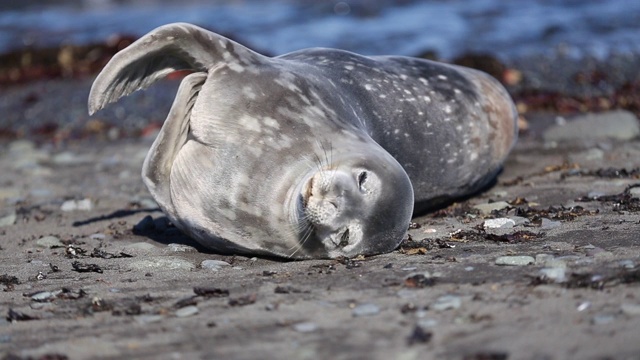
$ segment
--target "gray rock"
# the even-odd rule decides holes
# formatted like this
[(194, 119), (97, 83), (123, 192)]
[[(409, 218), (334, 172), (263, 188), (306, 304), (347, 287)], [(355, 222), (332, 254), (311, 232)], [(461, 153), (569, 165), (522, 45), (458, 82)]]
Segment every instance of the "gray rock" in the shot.
[(515, 221), (511, 219), (507, 218), (497, 218), (495, 219), (488, 219), (484, 221), (483, 226), (486, 229), (509, 228), (513, 228), (515, 225)]
[(58, 238), (54, 236), (46, 236), (36, 241), (36, 245), (39, 247), (45, 248), (64, 247), (64, 245), (59, 238)]
[(151, 258), (135, 261), (129, 264), (129, 266), (132, 270), (146, 271), (151, 270), (169, 271), (170, 270), (191, 270), (195, 269), (195, 265), (187, 260), (176, 257), (155, 257)]
[(93, 156), (87, 155), (80, 155), (67, 151), (57, 154), (52, 157), (52, 162), (57, 165), (78, 165), (91, 163), (95, 161)]
[(628, 140), (634, 138), (640, 134), (640, 129), (637, 118), (630, 112), (619, 110), (596, 114), (588, 114), (579, 116), (564, 124), (558, 124), (547, 129), (543, 135), (544, 140), (548, 142), (552, 141), (559, 142), (569, 140), (593, 140), (606, 138), (610, 138), (622, 140)]
[(619, 266), (624, 268), (627, 269), (632, 269), (636, 266), (635, 265), (634, 261), (630, 260), (622, 260), (618, 262)]
[(92, 209), (93, 205), (91, 200), (87, 198), (80, 200), (71, 200), (65, 201), (62, 205), (60, 209), (63, 211), (67, 212), (74, 211), (89, 211)]
[(445, 295), (438, 298), (431, 306), (432, 310), (441, 311), (452, 309), (457, 309), (461, 307), (462, 301), (461, 297), (453, 295)]
[(631, 316), (640, 316), (640, 304), (631, 304), (627, 303), (621, 305), (621, 311), (625, 314)]
[(14, 224), (16, 222), (17, 216), (15, 209), (7, 209), (9, 210), (0, 211), (0, 227), (10, 226)]
[(136, 243), (135, 243), (124, 246), (125, 252), (130, 253), (128, 252), (135, 253), (147, 253), (153, 251), (158, 250), (158, 247), (152, 244), (144, 242), (138, 242)]
[(190, 253), (197, 252), (197, 249), (191, 246), (187, 245), (174, 243), (171, 243), (167, 245), (168, 250), (171, 252), (179, 252)]
[(90, 238), (96, 240), (102, 240), (106, 239), (106, 235), (102, 233), (95, 233), (91, 235), (90, 234)]
[(608, 314), (597, 314), (599, 315), (595, 315), (590, 322), (594, 325), (603, 325), (611, 323), (615, 321), (615, 316)]
[(640, 187), (636, 187), (629, 189), (629, 194), (630, 192), (631, 197), (636, 198), (640, 198)]
[(210, 260), (205, 260), (201, 262), (201, 266), (203, 269), (207, 269), (213, 271), (219, 271), (221, 268), (226, 267), (231, 265), (227, 262), (219, 260), (214, 260), (208, 259)]
[(316, 331), (318, 329), (318, 325), (316, 323), (312, 322), (302, 322), (293, 325), (293, 329), (298, 332), (304, 333), (308, 333)]
[(355, 317), (368, 316), (376, 315), (380, 312), (380, 308), (376, 305), (371, 303), (366, 303), (368, 304), (364, 304), (356, 306), (352, 311), (352, 315)]
[(151, 323), (155, 323), (163, 320), (165, 316), (159, 315), (138, 315), (140, 316), (135, 316), (134, 318), (136, 322), (142, 325)]
[(542, 277), (552, 280), (557, 283), (561, 283), (566, 281), (566, 272), (565, 268), (544, 268), (539, 270), (539, 272)]
[(524, 266), (536, 263), (535, 260), (532, 256), (501, 256), (496, 259), (495, 262), (496, 265), (517, 266)]
[(541, 229), (550, 229), (557, 228), (561, 226), (561, 222), (557, 221), (553, 221), (549, 219), (545, 218), (542, 218), (541, 223)]
[(515, 226), (519, 226), (529, 224), (530, 222), (530, 220), (524, 217), (516, 216), (512, 216), (508, 218), (512, 220), (513, 220), (515, 225)]
[(483, 214), (486, 215), (490, 214), (494, 210), (501, 210), (510, 206), (512, 206), (510, 204), (504, 201), (500, 201), (496, 202), (483, 204), (479, 204), (472, 207), (478, 210)]
[(176, 318), (177, 317), (187, 317), (192, 316), (198, 313), (199, 309), (195, 306), (193, 305), (189, 305), (191, 306), (186, 306), (179, 309), (175, 311)]

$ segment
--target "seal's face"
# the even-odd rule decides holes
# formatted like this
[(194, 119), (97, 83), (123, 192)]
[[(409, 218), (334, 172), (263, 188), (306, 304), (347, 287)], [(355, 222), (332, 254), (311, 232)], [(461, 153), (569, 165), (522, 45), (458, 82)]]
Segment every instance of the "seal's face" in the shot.
[(298, 222), (300, 230), (300, 250), (315, 256), (335, 258), (341, 256), (351, 257), (360, 254), (374, 254), (393, 250), (403, 238), (408, 228), (413, 207), (413, 194), (408, 177), (402, 168), (389, 154), (373, 151), (372, 153), (347, 157), (336, 162), (336, 165), (314, 169), (302, 184), (298, 205)]

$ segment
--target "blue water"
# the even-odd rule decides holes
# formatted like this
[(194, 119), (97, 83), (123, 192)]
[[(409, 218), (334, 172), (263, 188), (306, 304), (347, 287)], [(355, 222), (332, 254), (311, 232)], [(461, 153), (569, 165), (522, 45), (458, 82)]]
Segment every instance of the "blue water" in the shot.
[(427, 51), (434, 51), (442, 58), (449, 59), (466, 52), (489, 52), (505, 59), (558, 51), (577, 56), (589, 55), (604, 57), (613, 52), (640, 52), (640, 0), (486, 0), (378, 1), (368, 0), (334, 1), (310, 0), (297, 1), (287, 0), (264, 1), (254, 0), (195, 1), (183, 0), (68, 0), (56, 1), (34, 0), (0, 0), (0, 52), (27, 46), (43, 47), (71, 43), (79, 44), (106, 40), (114, 34), (128, 34), (139, 36), (153, 28), (169, 22), (186, 21), (228, 34), (253, 48), (277, 55), (303, 48), (319, 46), (340, 48), (365, 54), (387, 54), (414, 55)]

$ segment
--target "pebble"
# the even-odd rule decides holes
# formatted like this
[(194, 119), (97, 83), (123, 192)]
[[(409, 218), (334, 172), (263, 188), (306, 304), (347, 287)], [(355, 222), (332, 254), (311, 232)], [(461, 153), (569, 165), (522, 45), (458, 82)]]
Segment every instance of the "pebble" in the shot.
[(530, 223), (530, 220), (524, 217), (516, 216), (512, 216), (508, 218), (510, 219), (514, 222), (515, 226), (525, 225)]
[(424, 328), (432, 328), (437, 326), (438, 325), (438, 321), (435, 319), (428, 318), (426, 319), (421, 319), (418, 321), (418, 325)]
[(557, 228), (561, 226), (561, 222), (557, 221), (553, 221), (549, 219), (546, 218), (542, 218), (541, 223), (541, 229), (550, 229)]
[(15, 223), (17, 218), (17, 214), (15, 210), (13, 209), (9, 209), (11, 210), (0, 212), (0, 227), (10, 226), (14, 224)]
[(472, 266), (468, 266), (463, 269), (466, 271), (473, 271), (476, 269)]
[(618, 262), (619, 266), (624, 268), (627, 269), (631, 269), (635, 268), (635, 263), (631, 260), (622, 260)]
[(133, 253), (148, 252), (153, 251), (157, 249), (157, 246), (154, 245), (149, 243), (143, 242), (138, 242), (136, 243), (130, 244), (125, 246), (125, 252), (135, 252)]
[(479, 204), (472, 207), (478, 210), (483, 214), (486, 215), (490, 214), (494, 210), (501, 210), (510, 206), (512, 206), (510, 204), (504, 201), (500, 201), (496, 202), (483, 204)]
[(552, 280), (557, 283), (561, 283), (566, 281), (566, 272), (565, 268), (559, 268), (553, 267), (555, 268), (546, 268), (540, 269), (540, 275), (544, 277)]
[(371, 303), (366, 303), (368, 304), (364, 304), (356, 306), (352, 311), (352, 315), (355, 317), (368, 316), (376, 315), (380, 312), (380, 308), (376, 305)]
[(175, 311), (176, 318), (177, 317), (187, 317), (192, 316), (198, 313), (199, 309), (195, 306), (193, 305), (189, 305), (191, 306), (186, 306), (179, 309)]
[(312, 322), (303, 322), (293, 325), (294, 330), (303, 333), (308, 333), (316, 331), (318, 329), (318, 325), (316, 323)]
[(74, 211), (89, 211), (92, 209), (93, 205), (91, 199), (85, 198), (86, 199), (78, 200), (71, 200), (65, 201), (62, 205), (60, 209), (63, 211), (67, 212)]
[(149, 259), (134, 261), (129, 265), (132, 270), (136, 270), (145, 271), (150, 269), (161, 270), (191, 270), (195, 269), (195, 265), (188, 261), (180, 258), (174, 257), (154, 257)]
[(486, 229), (507, 228), (511, 228), (515, 226), (515, 221), (511, 219), (507, 218), (498, 218), (496, 219), (488, 219), (484, 221), (483, 226)]
[(102, 240), (106, 239), (106, 235), (102, 233), (97, 233), (90, 235), (90, 238), (96, 240)]
[(441, 311), (452, 309), (457, 309), (461, 307), (462, 301), (461, 297), (453, 295), (445, 295), (438, 298), (431, 306), (432, 310)]
[(640, 314), (640, 304), (631, 304), (627, 303), (621, 305), (621, 311), (625, 314), (631, 316), (639, 316)]
[(52, 158), (52, 162), (57, 165), (77, 165), (86, 164), (94, 162), (94, 158), (89, 155), (80, 155), (67, 151), (54, 155)]
[(39, 247), (45, 248), (64, 247), (64, 245), (59, 238), (58, 238), (54, 236), (46, 236), (42, 238), (41, 238), (36, 241), (36, 245)]
[(591, 323), (594, 325), (603, 325), (611, 323), (615, 321), (615, 316), (607, 314), (599, 314), (601, 315), (597, 315), (592, 318)]
[(135, 316), (134, 318), (136, 322), (142, 325), (152, 323), (158, 322), (164, 319), (164, 316), (160, 315), (138, 315), (140, 316)]
[(34, 301), (42, 302), (47, 301), (56, 296), (61, 291), (55, 292), (43, 291), (35, 294), (30, 297)]
[(576, 117), (571, 121), (564, 124), (559, 124), (551, 127), (544, 132), (543, 137), (545, 141), (550, 141), (561, 142), (567, 140), (593, 140), (605, 138), (611, 138), (623, 140), (628, 140), (640, 135), (640, 129), (637, 118), (631, 112), (619, 110), (595, 114), (588, 114)]
[(210, 260), (205, 260), (201, 262), (201, 266), (203, 269), (207, 269), (213, 271), (218, 271), (224, 267), (229, 266), (231, 265), (227, 262), (219, 260), (214, 260), (208, 259)]
[(501, 256), (496, 259), (495, 262), (496, 265), (519, 266), (524, 266), (535, 263), (535, 259), (530, 256)]
[(169, 251), (174, 252), (179, 252), (190, 253), (197, 252), (197, 249), (191, 246), (187, 245), (174, 243), (171, 243), (167, 245)]
[(629, 190), (629, 194), (630, 194), (632, 198), (640, 198), (640, 187), (635, 187), (630, 189)]

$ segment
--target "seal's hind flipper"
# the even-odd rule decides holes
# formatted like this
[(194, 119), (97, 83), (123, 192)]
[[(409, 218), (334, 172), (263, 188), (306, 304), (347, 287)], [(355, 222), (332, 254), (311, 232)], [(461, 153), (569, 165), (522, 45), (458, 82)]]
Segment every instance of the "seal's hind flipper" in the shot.
[(255, 61), (260, 61), (261, 55), (224, 37), (196, 26), (185, 23), (175, 23), (162, 26), (150, 32), (114, 56), (105, 67), (93, 83), (89, 97), (88, 105), (90, 114), (94, 113), (110, 103), (133, 92), (147, 87), (159, 79), (176, 70), (192, 70), (200, 72), (207, 72), (220, 62), (228, 63), (233, 62), (242, 65)]
[(142, 176), (145, 184), (162, 209), (166, 212), (174, 223), (176, 222), (176, 212), (171, 200), (169, 179), (173, 163), (178, 152), (187, 141), (189, 129), (189, 122), (193, 105), (201, 88), (207, 77), (206, 73), (193, 73), (183, 79), (169, 113), (144, 162), (142, 170)]

